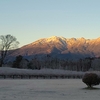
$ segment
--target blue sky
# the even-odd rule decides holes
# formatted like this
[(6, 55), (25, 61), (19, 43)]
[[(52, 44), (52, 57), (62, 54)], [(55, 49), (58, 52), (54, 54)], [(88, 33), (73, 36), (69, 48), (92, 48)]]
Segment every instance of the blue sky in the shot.
[(10, 34), (16, 37), (19, 42), (20, 42), (20, 46), (22, 46), (28, 44), (37, 40), (41, 38), (45, 38), (53, 36), (61, 36), (67, 38), (71, 38), (73, 37), (78, 38), (82, 37), (92, 39), (100, 37), (100, 0), (0, 0), (0, 35), (3, 35)]

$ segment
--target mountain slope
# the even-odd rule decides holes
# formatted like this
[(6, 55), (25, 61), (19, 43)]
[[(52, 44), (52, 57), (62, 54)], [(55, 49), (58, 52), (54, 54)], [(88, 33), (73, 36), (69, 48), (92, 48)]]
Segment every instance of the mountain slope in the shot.
[(79, 57), (96, 56), (100, 56), (100, 38), (94, 39), (77, 38), (72, 38), (68, 39), (63, 37), (51, 36), (53, 37), (40, 39), (30, 44), (24, 46), (19, 49), (15, 52), (14, 53), (13, 55), (20, 55), (27, 56), (43, 54), (54, 54), (58, 55), (62, 56), (60, 55), (65, 55), (69, 57), (76, 58), (74, 57), (78, 58), (76, 57), (80, 58)]

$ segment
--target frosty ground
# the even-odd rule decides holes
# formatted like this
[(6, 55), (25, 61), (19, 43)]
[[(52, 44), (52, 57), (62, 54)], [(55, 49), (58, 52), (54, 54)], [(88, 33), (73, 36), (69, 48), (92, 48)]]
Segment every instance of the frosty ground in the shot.
[(11, 79), (0, 79), (0, 100), (93, 100), (97, 99), (95, 100), (100, 100), (100, 86), (95, 86), (95, 88), (91, 90), (87, 89), (85, 84), (83, 83), (81, 79), (13, 79), (15, 80)]

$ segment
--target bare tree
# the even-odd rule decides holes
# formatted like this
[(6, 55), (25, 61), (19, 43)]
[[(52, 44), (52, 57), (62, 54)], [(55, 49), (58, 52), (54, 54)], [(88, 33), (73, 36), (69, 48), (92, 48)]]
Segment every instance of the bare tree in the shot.
[(17, 48), (19, 43), (15, 37), (9, 34), (7, 35), (1, 35), (0, 38), (0, 66), (1, 68), (3, 64), (9, 50), (12, 50)]

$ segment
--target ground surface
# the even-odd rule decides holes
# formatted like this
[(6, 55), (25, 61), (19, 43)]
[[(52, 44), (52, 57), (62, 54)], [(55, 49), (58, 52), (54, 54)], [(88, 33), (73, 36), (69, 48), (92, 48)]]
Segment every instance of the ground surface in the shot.
[(9, 79), (3, 80), (5, 79), (0, 79), (0, 100), (100, 100), (100, 85), (94, 87), (96, 88), (89, 90), (91, 89), (87, 89), (85, 84), (83, 83), (81, 79), (22, 79), (24, 80), (18, 79)]

